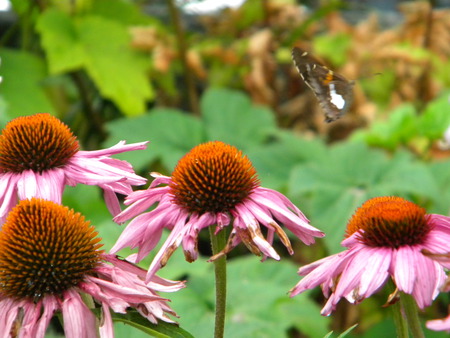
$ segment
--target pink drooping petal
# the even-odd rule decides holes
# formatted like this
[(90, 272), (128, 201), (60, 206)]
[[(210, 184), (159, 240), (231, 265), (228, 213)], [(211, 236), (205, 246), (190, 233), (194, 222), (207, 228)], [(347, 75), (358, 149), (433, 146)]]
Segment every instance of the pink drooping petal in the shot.
[(276, 219), (287, 227), (297, 237), (303, 242), (308, 245), (315, 242), (314, 237), (323, 237), (326, 235), (309, 224), (307, 219), (302, 214), (298, 215), (294, 213), (290, 210), (281, 206), (277, 203), (269, 198), (265, 196), (260, 195), (251, 198), (257, 203), (263, 205), (270, 210)]
[(166, 196), (168, 188), (164, 187), (165, 188), (155, 188), (151, 190), (149, 189), (141, 191), (136, 191), (127, 196), (125, 200), (125, 204), (130, 206), (114, 218), (114, 222), (121, 223), (134, 217), (145, 211), (150, 208), (153, 204), (157, 202), (161, 202), (158, 208), (166, 208), (171, 205), (170, 200)]
[(298, 274), (301, 275), (307, 275), (296, 284), (296, 285), (290, 292), (290, 296), (292, 297), (307, 290), (315, 287), (321, 284), (325, 283), (332, 278), (337, 274), (341, 272), (347, 261), (347, 257), (345, 257), (347, 252), (342, 253), (338, 254), (327, 257), (299, 269)]
[(425, 256), (420, 253), (416, 253), (416, 258), (415, 262), (417, 271), (416, 274), (416, 280), (412, 294), (419, 308), (423, 309), (431, 304), (434, 299), (438, 294), (441, 287), (445, 279), (445, 273), (438, 263)]
[(450, 333), (450, 315), (443, 319), (440, 319), (428, 321), (426, 323), (426, 327), (431, 330), (438, 331), (446, 331)]
[(3, 315), (0, 318), (0, 338), (8, 338), (10, 331), (11, 333), (12, 326), (17, 317), (18, 314), (21, 307), (19, 302), (10, 298), (4, 297), (2, 296), (0, 300), (0, 311)]
[(18, 196), (17, 195), (17, 181), (20, 180), (20, 176), (9, 173), (4, 173), (6, 174), (0, 175), (0, 226), (6, 221), (6, 217), (9, 212), (17, 203)]
[[(180, 227), (183, 227), (182, 231), (184, 235), (188, 229), (185, 226), (188, 215), (184, 211), (180, 209), (181, 210), (174, 210), (169, 213), (162, 214), (161, 222), (158, 222), (155, 220), (150, 221), (155, 223), (153, 227), (148, 226), (145, 230), (143, 237), (143, 242), (141, 243), (137, 257), (137, 262), (141, 261), (144, 258), (148, 255), (151, 250), (155, 247), (157, 243), (151, 238), (154, 236), (159, 236), (159, 240), (161, 238), (162, 228), (159, 232), (159, 227), (163, 224), (174, 232), (174, 229), (178, 223)], [(177, 247), (181, 244), (178, 240), (176, 247)], [(154, 231), (154, 227), (158, 227), (156, 232)], [(182, 239), (180, 237), (180, 242)]]
[(380, 288), (387, 280), (389, 276), (389, 269), (391, 262), (392, 257), (390, 249), (380, 248), (372, 248), (371, 252), (368, 256), (368, 260), (365, 264), (365, 268), (363, 273), (362, 273), (360, 285), (358, 293), (361, 298), (366, 298), (370, 296)]
[(390, 273), (394, 276), (395, 282), (400, 291), (402, 291), (408, 294), (412, 293), (416, 279), (416, 275), (417, 271), (415, 266), (417, 257), (415, 254), (416, 249), (409, 246), (403, 246), (398, 249), (393, 251), (394, 256)]
[(51, 320), (55, 313), (59, 308), (59, 302), (55, 296), (50, 295), (42, 299), (43, 311), (36, 328), (36, 337), (44, 337)]
[(60, 168), (54, 168), (41, 173), (36, 173), (31, 170), (26, 170), (19, 174), (20, 178), (17, 182), (17, 188), (19, 199), (30, 199), (34, 197), (50, 200), (56, 203), (61, 203), (61, 199), (64, 188), (64, 170)]
[(164, 265), (161, 264), (164, 256), (168, 254), (170, 247), (170, 251), (173, 252), (173, 250), (179, 246), (187, 229), (185, 226), (185, 221), (184, 217), (180, 217), (172, 230), (153, 260), (148, 270), (146, 281), (150, 281), (153, 276), (156, 272), (158, 270)]
[[(241, 228), (244, 230), (249, 229), (252, 234), (260, 233), (260, 228), (259, 223), (250, 211), (246, 207), (243, 203), (235, 206), (235, 209), (232, 213), (235, 218), (233, 226), (237, 228)], [(252, 239), (253, 242), (264, 255), (272, 258), (276, 260), (280, 260), (280, 257), (273, 247), (265, 240), (259, 236), (254, 236)]]
[(172, 181), (171, 177), (167, 176), (161, 174), (156, 172), (153, 172), (152, 171), (151, 176), (155, 178), (151, 184), (150, 187), (151, 188), (155, 187), (161, 184), (168, 184), (172, 183)]
[(64, 299), (62, 303), (62, 311), (64, 322), (64, 333), (67, 338), (89, 338), (97, 336), (96, 319), (92, 312), (85, 304), (78, 293), (73, 290), (67, 290), (64, 294)]
[(116, 194), (112, 189), (103, 187), (105, 203), (109, 211), (113, 216), (118, 215), (121, 211), (121, 209), (119, 201)]
[(99, 329), (100, 335), (101, 338), (114, 338), (114, 332), (113, 323), (109, 307), (104, 303), (102, 306), (102, 320), (101, 320)]

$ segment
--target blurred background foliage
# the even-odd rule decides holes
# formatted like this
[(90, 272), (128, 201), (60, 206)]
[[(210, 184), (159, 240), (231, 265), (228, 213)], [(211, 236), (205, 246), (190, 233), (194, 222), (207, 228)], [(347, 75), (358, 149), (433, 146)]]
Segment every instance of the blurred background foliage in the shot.
[[(284, 255), (281, 262), (267, 261), (261, 264), (242, 247), (234, 251), (229, 260), (229, 310), (226, 331), (227, 337), (322, 337), (331, 330), (339, 333), (358, 323), (349, 336), (374, 337), (394, 331), (389, 308), (382, 308), (387, 295), (376, 295), (356, 307), (343, 303), (329, 319), (318, 314), (324, 301), (318, 289), (290, 300), (285, 293), (299, 281), (295, 271), (299, 266), (339, 251), (347, 220), (358, 206), (370, 197), (395, 194), (420, 204), (430, 212), (450, 215), (450, 175), (449, 144), (444, 135), (450, 124), (450, 9), (441, 7), (446, 1), (383, 2), (385, 7), (376, 7), (376, 2), (339, 1), (247, 0), (240, 6), (205, 12), (200, 8), (211, 0), (174, 1), (116, 0), (11, 0), (9, 10), (0, 12), (0, 76), (0, 127), (14, 117), (42, 112), (52, 113), (70, 126), (86, 150), (114, 145), (119, 139), (130, 142), (151, 141), (147, 150), (122, 155), (143, 177), (153, 170), (169, 175), (179, 159), (195, 145), (210, 140), (219, 140), (235, 145), (247, 154), (257, 169), (263, 186), (282, 191), (300, 207), (315, 226), (326, 232), (326, 237), (309, 248), (294, 240), (295, 254), (292, 258), (275, 242), (278, 253)], [(200, 252), (206, 257), (188, 265), (179, 251), (160, 274), (166, 277), (188, 280), (188, 288), (168, 297), (179, 315), (180, 326), (199, 338), (212, 336), (214, 292), (212, 266), (205, 262), (209, 251), (207, 235)], [(291, 61), (290, 52), (293, 44), (312, 51), (331, 68), (356, 81), (354, 103), (350, 112), (335, 123), (326, 124), (316, 99), (300, 78)], [(93, 187), (78, 186), (65, 191), (64, 202), (84, 214), (97, 226), (108, 251), (123, 229), (112, 222), (98, 190)], [(449, 297), (445, 293), (422, 314), (424, 320), (446, 316)], [(117, 322), (117, 337), (139, 337), (139, 331)], [(427, 331), (427, 337), (439, 337), (445, 334)], [(60, 335), (56, 325), (51, 337)]]

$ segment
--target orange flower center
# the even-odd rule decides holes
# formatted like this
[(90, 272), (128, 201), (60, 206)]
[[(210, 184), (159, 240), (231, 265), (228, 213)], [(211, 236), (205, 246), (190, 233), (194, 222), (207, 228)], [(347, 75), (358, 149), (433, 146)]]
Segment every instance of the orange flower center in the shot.
[(232, 209), (247, 198), (254, 188), (259, 185), (255, 169), (249, 159), (236, 148), (218, 141), (198, 145), (194, 148), (179, 161), (172, 175), (173, 182), (170, 186), (174, 198), (174, 202), (189, 211), (201, 214), (208, 212), (224, 212)]
[(427, 221), (428, 217), (424, 209), (411, 202), (399, 197), (377, 197), (367, 201), (357, 210), (348, 223), (346, 231), (346, 237), (348, 237), (358, 230), (362, 230), (360, 238), (366, 245), (374, 247), (387, 247), (396, 248), (406, 245), (413, 245), (422, 243), (426, 236), (432, 228)]
[(79, 145), (69, 128), (58, 119), (48, 114), (43, 113), (30, 116), (19, 117), (9, 122), (3, 130), (0, 136), (0, 173), (11, 172), (20, 173), (26, 170), (31, 170), (39, 173), (52, 168), (64, 166), (68, 161), (79, 149)]
[(0, 232), (0, 292), (16, 299), (28, 298), (36, 301), (47, 294), (61, 295), (62, 292), (76, 285), (100, 263), (100, 256), (103, 251), (98, 249), (102, 246), (93, 226), (80, 214), (53, 202), (39, 199), (22, 200), (10, 213)]

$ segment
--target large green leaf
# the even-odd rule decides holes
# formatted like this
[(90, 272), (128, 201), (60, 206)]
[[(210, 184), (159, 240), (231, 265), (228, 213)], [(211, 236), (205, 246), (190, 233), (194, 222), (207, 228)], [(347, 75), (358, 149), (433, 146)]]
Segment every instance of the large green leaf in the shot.
[(73, 18), (62, 12), (55, 9), (49, 9), (39, 19), (37, 28), (42, 38), (42, 44), (47, 54), (50, 72), (54, 74), (84, 68), (96, 84), (103, 96), (110, 99), (127, 115), (135, 115), (142, 114), (145, 110), (147, 100), (152, 99), (154, 94), (146, 75), (146, 63), (144, 58), (130, 48), (130, 37), (126, 26), (103, 17), (90, 15)]
[(37, 23), (37, 30), (41, 33), (42, 44), (46, 52), (50, 72), (54, 74), (72, 71), (80, 68), (84, 65), (86, 58), (85, 51), (80, 41), (79, 33), (70, 16), (63, 12), (54, 9), (47, 11), (41, 15)]
[(202, 116), (205, 126), (208, 140), (219, 140), (233, 145), (244, 151), (256, 145), (261, 145), (276, 130), (276, 126), (273, 113), (268, 108), (256, 105), (251, 102), (250, 98), (242, 93), (235, 91), (223, 89), (209, 89), (202, 97), (201, 102)]
[(0, 76), (4, 77), (0, 85), (0, 91), (5, 104), (4, 107), (6, 113), (10, 118), (42, 112), (54, 113), (54, 108), (44, 92), (43, 80), (46, 76), (45, 66), (41, 59), (30, 53), (23, 51), (18, 51), (7, 49), (1, 49), (0, 54), (1, 61)]
[(115, 120), (107, 125), (110, 136), (106, 143), (111, 145), (121, 140), (126, 140), (131, 143), (132, 142), (150, 141), (148, 149), (145, 153), (139, 152), (131, 152), (120, 156), (120, 158), (130, 161), (139, 171), (151, 162), (159, 158), (167, 170), (171, 171), (180, 158), (193, 147), (204, 141), (204, 131), (200, 121), (187, 114), (177, 110), (160, 108), (152, 110), (149, 114), (140, 117)]
[(278, 190), (287, 188), (287, 179), (293, 167), (301, 163), (318, 160), (317, 159), (327, 155), (326, 149), (324, 144), (318, 140), (306, 140), (298, 137), (289, 132), (279, 132), (274, 140), (266, 145), (255, 147), (245, 152), (251, 160), (257, 171), (263, 186)]
[[(245, 153), (254, 151), (252, 157), (256, 162), (260, 157), (261, 149), (267, 145), (269, 136), (276, 136), (277, 132), (272, 113), (268, 109), (253, 105), (247, 96), (236, 91), (228, 90), (211, 89), (206, 92), (201, 100), (203, 114), (200, 120), (195, 118), (182, 111), (160, 108), (150, 111), (148, 115), (137, 118), (116, 120), (107, 125), (111, 136), (107, 143), (109, 145), (122, 139), (132, 142), (151, 140), (150, 146), (152, 153), (149, 158), (133, 157), (133, 163), (138, 169), (156, 159), (160, 159), (168, 171), (172, 170), (179, 159), (195, 146), (206, 141), (220, 140), (236, 146)], [(284, 154), (283, 148), (274, 144), (278, 142), (275, 138), (272, 143), (274, 146), (273, 153), (288, 160)], [(127, 159), (131, 160), (133, 155), (127, 155)], [(305, 152), (300, 156), (306, 157)], [(291, 149), (297, 147), (292, 144)], [(282, 174), (287, 174), (285, 169)], [(266, 157), (264, 161), (270, 160)], [(301, 144), (296, 145), (301, 148)], [(282, 134), (278, 133), (278, 137)]]

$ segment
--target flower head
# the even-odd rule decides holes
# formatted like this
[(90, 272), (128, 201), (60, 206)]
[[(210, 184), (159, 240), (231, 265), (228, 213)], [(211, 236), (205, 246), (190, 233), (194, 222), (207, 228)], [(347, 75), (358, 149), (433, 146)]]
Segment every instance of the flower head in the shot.
[(121, 210), (115, 193), (128, 194), (132, 191), (131, 186), (145, 184), (146, 179), (136, 175), (129, 163), (109, 157), (112, 155), (132, 150), (145, 149), (146, 142), (127, 145), (122, 141), (109, 149), (94, 151), (81, 151), (77, 140), (68, 127), (56, 118), (48, 114), (36, 114), (17, 118), (8, 123), (0, 136), (0, 224), (4, 222), (7, 214), (16, 203), (17, 199), (42, 198), (60, 203), (65, 185), (74, 186), (79, 183), (91, 185), (97, 185), (104, 190), (107, 205), (112, 214), (116, 216)]
[(328, 316), (335, 308), (340, 299), (344, 297), (352, 303), (357, 303), (370, 296), (384, 285), (390, 276), (398, 290), (412, 295), (420, 308), (428, 307), (437, 295), (445, 277), (444, 267), (424, 254), (425, 250), (435, 253), (447, 252), (450, 239), (450, 218), (439, 215), (429, 214), (422, 208), (400, 197), (378, 197), (367, 201), (358, 209), (348, 223), (346, 237), (342, 243), (349, 250), (322, 259), (299, 269), (298, 273), (304, 277), (291, 291), (291, 297), (321, 284), (325, 296), (329, 298), (321, 313)]
[(134, 307), (145, 317), (152, 322), (159, 320), (172, 322), (164, 313), (175, 314), (166, 304), (166, 300), (157, 295), (154, 291), (175, 291), (183, 286), (182, 283), (174, 282), (155, 277), (148, 283), (144, 283), (145, 271), (130, 263), (118, 260), (115, 256), (104, 254), (96, 231), (80, 214), (53, 202), (35, 198), (21, 201), (9, 214), (0, 234), (0, 331), (7, 336), (13, 330), (18, 330), (17, 334), (21, 337), (43, 337), (51, 319), (57, 310), (62, 312), (66, 337), (97, 337), (96, 318), (80, 297), (81, 292), (89, 295), (102, 306), (103, 324), (101, 328), (102, 336), (112, 337), (112, 324), (110, 309), (116, 312), (124, 313), (128, 307)]
[[(226, 254), (242, 241), (254, 254), (271, 257), (278, 260), (279, 256), (271, 245), (275, 232), (292, 255), (293, 251), (289, 239), (278, 223), (283, 224), (305, 243), (310, 244), (314, 242), (314, 237), (323, 237), (323, 233), (309, 225), (308, 221), (298, 208), (279, 192), (261, 187), (250, 160), (234, 147), (217, 141), (202, 144), (194, 148), (179, 161), (171, 177), (164, 176), (156, 173), (151, 174), (155, 178), (148, 190), (132, 192), (126, 199), (125, 204), (131, 205), (114, 219), (119, 223), (135, 217), (123, 232), (111, 252), (115, 252), (127, 246), (133, 248), (140, 247), (135, 261), (141, 261), (158, 242), (164, 228), (170, 229), (171, 233), (156, 256), (149, 270), (149, 276), (166, 264), (167, 260), (177, 247), (182, 244), (187, 261), (194, 261), (197, 257), (197, 238), (200, 231), (204, 228), (217, 224), (216, 233), (231, 224), (232, 230), (226, 247), (217, 255), (210, 258), (213, 260)], [(141, 213), (158, 201), (158, 206), (150, 212)], [(262, 234), (261, 225), (266, 228), (267, 238)], [(158, 187), (161, 183), (168, 186)]]

